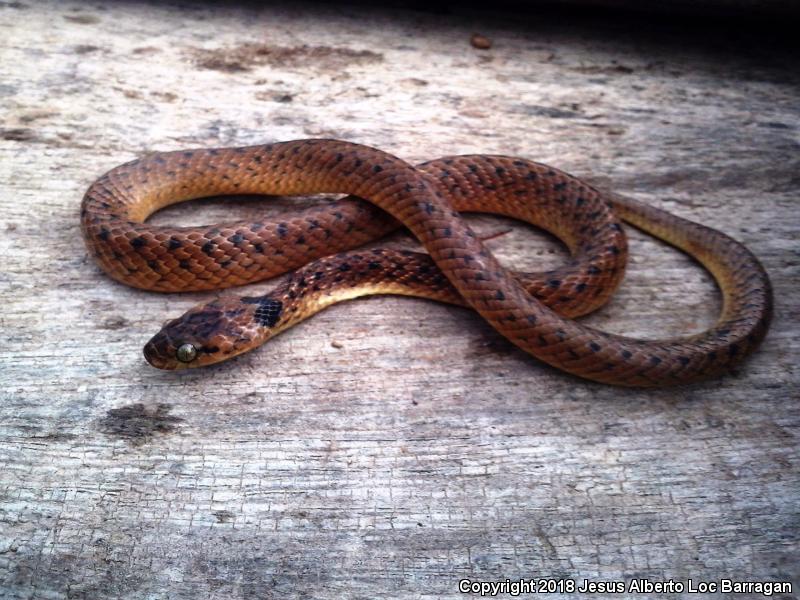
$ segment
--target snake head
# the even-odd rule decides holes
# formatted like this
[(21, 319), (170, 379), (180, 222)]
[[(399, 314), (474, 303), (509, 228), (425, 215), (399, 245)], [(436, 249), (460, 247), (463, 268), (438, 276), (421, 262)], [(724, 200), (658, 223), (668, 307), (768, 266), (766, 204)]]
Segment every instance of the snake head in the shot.
[(258, 305), (246, 303), (242, 298), (223, 298), (212, 302), (194, 307), (176, 319), (167, 322), (158, 333), (149, 340), (144, 348), (144, 355), (149, 364), (159, 369), (172, 370), (204, 366), (222, 361), (247, 351), (261, 343), (265, 333), (259, 325), (257, 315)]

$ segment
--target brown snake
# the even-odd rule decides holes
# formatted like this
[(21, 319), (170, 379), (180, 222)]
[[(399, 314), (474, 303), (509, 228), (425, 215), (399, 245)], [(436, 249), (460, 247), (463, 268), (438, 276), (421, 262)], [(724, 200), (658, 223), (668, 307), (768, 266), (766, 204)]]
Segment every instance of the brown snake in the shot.
[[(274, 291), (260, 297), (227, 297), (196, 307), (169, 323), (145, 345), (145, 357), (155, 368), (172, 369), (212, 364), (245, 352), (334, 302), (369, 294), (382, 293), (420, 296), (471, 307), (514, 344), (552, 366), (591, 380), (623, 386), (663, 386), (684, 383), (722, 373), (741, 362), (765, 337), (773, 310), (769, 278), (760, 263), (745, 247), (722, 233), (621, 196), (604, 193), (557, 169), (525, 160), (499, 156), (459, 156), (435, 160), (415, 167), (374, 148), (333, 140), (300, 140), (259, 146), (156, 153), (115, 168), (93, 183), (82, 200), (81, 229), (91, 254), (109, 276), (131, 286), (160, 291), (208, 290), (253, 282), (303, 266)], [(717, 324), (703, 333), (680, 339), (645, 341), (602, 332), (571, 320), (604, 304), (623, 277), (628, 245), (617, 217), (689, 253), (713, 274), (723, 295), (723, 308)], [(164, 206), (190, 199), (219, 194), (297, 195), (312, 193), (346, 193), (352, 196), (279, 222), (242, 222), (204, 227), (159, 227), (143, 224), (147, 217)], [(504, 269), (463, 221), (457, 211), (487, 212), (518, 218), (547, 229), (565, 242), (573, 256), (566, 266), (541, 274), (516, 274)], [(402, 224), (415, 235), (429, 254), (379, 249), (324, 256), (356, 247), (390, 232)]]

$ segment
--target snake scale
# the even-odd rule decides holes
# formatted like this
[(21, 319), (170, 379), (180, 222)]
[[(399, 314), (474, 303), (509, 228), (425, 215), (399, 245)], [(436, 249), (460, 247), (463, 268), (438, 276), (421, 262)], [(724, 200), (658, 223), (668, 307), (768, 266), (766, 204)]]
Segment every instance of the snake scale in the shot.
[[(769, 276), (751, 252), (727, 235), (619, 195), (603, 192), (553, 167), (513, 157), (475, 155), (443, 158), (414, 166), (375, 148), (337, 140), (299, 140), (258, 146), (155, 153), (113, 169), (90, 186), (82, 202), (81, 227), (91, 255), (109, 276), (130, 286), (157, 291), (207, 290), (244, 284), (297, 269), (279, 288), (259, 297), (224, 297), (194, 308), (164, 326), (144, 347), (145, 358), (156, 368), (171, 369), (208, 365), (244, 353), (332, 303), (363, 295), (381, 293), (420, 296), (471, 307), (516, 346), (556, 368), (590, 380), (622, 386), (652, 387), (680, 384), (721, 374), (739, 363), (756, 348), (767, 332), (773, 308)], [(713, 273), (724, 300), (719, 321), (707, 331), (687, 338), (645, 341), (599, 331), (572, 320), (606, 303), (624, 275), (627, 246), (621, 219), (687, 252)], [(144, 224), (148, 216), (167, 205), (204, 196), (228, 194), (298, 195), (312, 193), (339, 193), (351, 196), (276, 222), (240, 222), (202, 227), (164, 227)], [(572, 256), (565, 266), (540, 274), (515, 273), (503, 268), (460, 217), (459, 211), (487, 212), (518, 218), (548, 230), (565, 242)], [(418, 239), (428, 254), (382, 249), (352, 250), (403, 225)]]

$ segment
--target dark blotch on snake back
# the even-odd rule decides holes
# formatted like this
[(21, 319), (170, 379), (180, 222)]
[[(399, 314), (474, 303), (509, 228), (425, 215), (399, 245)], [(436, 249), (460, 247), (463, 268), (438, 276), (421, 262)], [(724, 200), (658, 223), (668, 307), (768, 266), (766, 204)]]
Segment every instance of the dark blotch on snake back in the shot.
[(275, 300), (271, 298), (263, 297), (242, 297), (242, 302), (249, 304), (258, 304), (255, 314), (255, 318), (260, 325), (266, 327), (273, 327), (280, 317), (283, 309), (283, 305), (281, 301)]

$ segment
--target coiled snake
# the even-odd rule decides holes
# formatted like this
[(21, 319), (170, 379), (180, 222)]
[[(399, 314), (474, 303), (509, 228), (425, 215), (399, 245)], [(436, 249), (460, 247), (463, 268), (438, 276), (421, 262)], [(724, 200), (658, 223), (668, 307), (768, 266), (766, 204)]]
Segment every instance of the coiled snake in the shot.
[[(623, 386), (661, 386), (684, 383), (722, 373), (743, 360), (764, 338), (771, 318), (772, 300), (769, 278), (757, 259), (742, 245), (722, 233), (621, 196), (604, 193), (557, 169), (520, 159), (500, 156), (458, 156), (440, 159), (414, 167), (377, 149), (336, 140), (302, 140), (258, 146), (156, 153), (115, 168), (93, 183), (82, 200), (81, 228), (90, 253), (109, 276), (130, 286), (159, 291), (207, 290), (249, 283), (302, 267), (277, 289), (260, 297), (224, 297), (193, 309), (166, 324), (144, 347), (145, 358), (156, 368), (171, 369), (208, 365), (241, 354), (334, 302), (374, 293), (415, 295), (471, 307), (518, 347), (552, 366), (591, 380)], [(644, 341), (602, 332), (571, 320), (604, 304), (623, 277), (628, 247), (619, 218), (691, 254), (713, 274), (723, 295), (723, 307), (718, 323), (706, 332), (683, 339)], [(291, 195), (323, 192), (352, 194), (347, 198), (279, 222), (242, 222), (204, 227), (159, 227), (143, 224), (149, 215), (167, 205), (217, 193)], [(504, 269), (460, 217), (458, 211), (488, 212), (518, 218), (547, 229), (565, 242), (573, 256), (567, 265), (543, 274), (517, 274)], [(344, 252), (396, 229), (401, 223), (417, 237), (428, 254), (378, 249)]]

